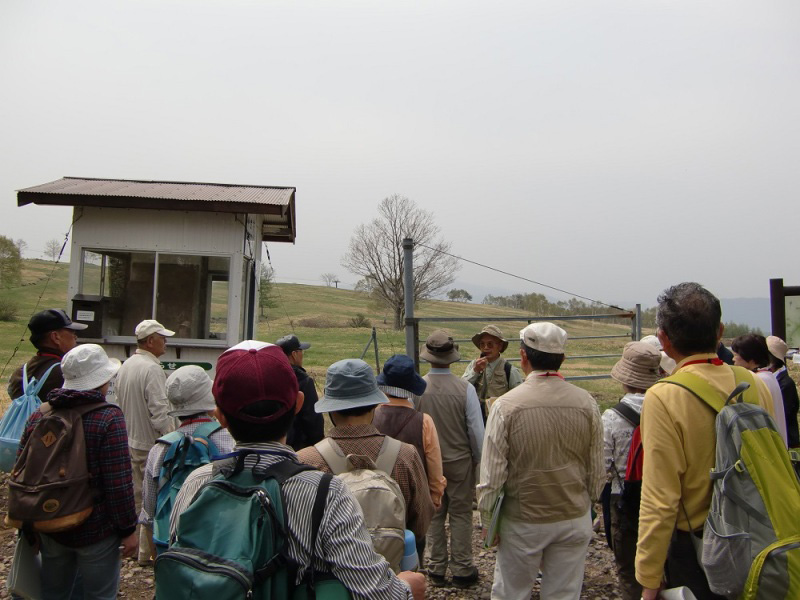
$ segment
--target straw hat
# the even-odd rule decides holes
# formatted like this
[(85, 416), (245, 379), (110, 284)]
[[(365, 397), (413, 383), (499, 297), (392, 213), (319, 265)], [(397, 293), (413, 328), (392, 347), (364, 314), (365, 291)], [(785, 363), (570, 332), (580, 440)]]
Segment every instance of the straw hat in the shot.
[(770, 353), (781, 361), (785, 361), (786, 354), (788, 353), (789, 348), (787, 343), (779, 337), (770, 335), (766, 339), (767, 346)]

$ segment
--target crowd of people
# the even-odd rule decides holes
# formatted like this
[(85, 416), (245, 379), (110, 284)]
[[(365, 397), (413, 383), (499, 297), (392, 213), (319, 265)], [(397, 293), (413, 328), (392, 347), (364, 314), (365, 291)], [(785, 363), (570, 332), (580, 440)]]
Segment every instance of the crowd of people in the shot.
[[(692, 373), (725, 395), (737, 384), (722, 357), (753, 372), (752, 385), (787, 447), (798, 447), (798, 393), (783, 363), (789, 347), (779, 338), (751, 334), (734, 339), (730, 359), (723, 352), (720, 302), (707, 289), (690, 282), (668, 288), (658, 299), (657, 335), (627, 344), (610, 374), (622, 387), (621, 401), (602, 414), (590, 393), (566, 381), (559, 371), (567, 352), (567, 332), (553, 323), (536, 322), (519, 331), (519, 369), (503, 356), (511, 344), (498, 327), (488, 324), (471, 339), (479, 353), (460, 378), (450, 371), (463, 355), (447, 330), (432, 331), (418, 353), (431, 367), (422, 378), (410, 357), (395, 354), (377, 375), (360, 359), (344, 359), (328, 367), (322, 398), (302, 362), (310, 345), (289, 334), (273, 344), (249, 340), (226, 350), (218, 359), (214, 380), (199, 366), (182, 366), (167, 377), (159, 360), (174, 332), (152, 319), (136, 326), (137, 351), (121, 365), (96, 344), (77, 345), (77, 333), (86, 327), (56, 308), (38, 313), (28, 323), (37, 353), (27, 364), (27, 376), (47, 377), (46, 396), (49, 409), (89, 407), (81, 415), (94, 505), (87, 519), (68, 530), (36, 535), (42, 560), (42, 598), (116, 598), (122, 554), (147, 567), (181, 535), (181, 518), (213, 478), (226, 476), (215, 461), (197, 467), (182, 481), (163, 525), (159, 524), (160, 491), (173, 442), (199, 439), (219, 458), (241, 457), (241, 469), (271, 469), (285, 461), (305, 465), (282, 483), (288, 555), (297, 585), (318, 571), (336, 578), (354, 598), (423, 598), (426, 586), (471, 588), (481, 580), (473, 555), (473, 506), (479, 511), (486, 546), (497, 546), (491, 598), (528, 599), (538, 577), (542, 599), (580, 598), (588, 546), (593, 535), (593, 509), (601, 500), (624, 599), (654, 599), (664, 587), (688, 586), (697, 598), (713, 598), (692, 542), (709, 510), (715, 436), (714, 415), (682, 388), (662, 382), (670, 373)], [(404, 570), (379, 548), (364, 519), (372, 510), (339, 478), (325, 475), (384, 466), (402, 499), (404, 528), (412, 533), (419, 569)], [(642, 436), (641, 500), (635, 518), (620, 509), (631, 440)], [(41, 409), (29, 418), (19, 449), (34, 443)], [(327, 493), (317, 531), (310, 522), (322, 484)], [(10, 378), (9, 395), (21, 395), (22, 370)], [(111, 384), (117, 403), (104, 402)], [(323, 414), (333, 425), (325, 436)]]

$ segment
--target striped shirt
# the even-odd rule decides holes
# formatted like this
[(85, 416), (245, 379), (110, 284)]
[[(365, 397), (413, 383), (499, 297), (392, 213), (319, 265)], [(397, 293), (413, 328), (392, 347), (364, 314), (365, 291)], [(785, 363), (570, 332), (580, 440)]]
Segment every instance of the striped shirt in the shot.
[[(149, 452), (142, 483), (142, 507), (139, 517), (139, 523), (152, 526), (157, 504), (159, 478), (164, 458), (170, 445), (157, 442)], [(235, 444), (227, 429), (223, 428), (216, 431), (209, 436), (211, 440), (216, 446), (220, 455), (231, 452)], [(210, 417), (205, 421), (197, 421), (180, 426), (176, 431), (192, 435), (203, 422), (211, 422)]]
[[(341, 480), (335, 477), (331, 481), (325, 512), (320, 527), (314, 551), (314, 569), (331, 573), (345, 585), (355, 598), (372, 599), (396, 599), (413, 600), (409, 587), (394, 575), (387, 561), (374, 552), (370, 536), (364, 524), (363, 514), (358, 504)], [(282, 488), (285, 497), (289, 538), (288, 554), (298, 564), (297, 583), (299, 584), (311, 561), (311, 515), (317, 488), (322, 474), (318, 471), (305, 471), (287, 480)], [(173, 538), (179, 525), (180, 515), (189, 505), (197, 492), (212, 476), (213, 465), (204, 465), (190, 474), (178, 494), (171, 518), (170, 531)], [(250, 449), (270, 453), (258, 456), (262, 465), (269, 466), (287, 457), (297, 460), (297, 455), (287, 446), (274, 442), (264, 443), (250, 443), (235, 449)], [(247, 461), (255, 461), (257, 457), (251, 456)]]

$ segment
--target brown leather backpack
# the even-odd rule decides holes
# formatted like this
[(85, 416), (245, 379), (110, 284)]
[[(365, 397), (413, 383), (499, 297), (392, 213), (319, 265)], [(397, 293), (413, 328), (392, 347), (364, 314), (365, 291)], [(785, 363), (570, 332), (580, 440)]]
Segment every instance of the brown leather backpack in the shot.
[(49, 403), (42, 403), (39, 410), (43, 415), (36, 424), (12, 470), (8, 483), (9, 487), (8, 514), (5, 521), (7, 526), (47, 533), (61, 532), (72, 528), (87, 520), (93, 509), (95, 493), (90, 484), (90, 475), (88, 470), (82, 416), (90, 412), (109, 405), (106, 401), (67, 408), (53, 409)]

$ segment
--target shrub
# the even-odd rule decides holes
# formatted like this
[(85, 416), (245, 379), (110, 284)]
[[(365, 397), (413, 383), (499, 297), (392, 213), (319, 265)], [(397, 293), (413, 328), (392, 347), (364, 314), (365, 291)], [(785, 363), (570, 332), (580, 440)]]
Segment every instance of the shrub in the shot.
[(16, 320), (19, 308), (16, 302), (7, 298), (5, 299), (0, 299), (0, 321), (8, 322)]
[(340, 327), (340, 325), (334, 321), (326, 318), (317, 316), (319, 317), (312, 317), (300, 319), (298, 323), (300, 327), (315, 328), (333, 328)]
[(356, 328), (368, 328), (373, 326), (371, 322), (363, 313), (359, 313), (350, 319), (349, 323), (351, 327)]

